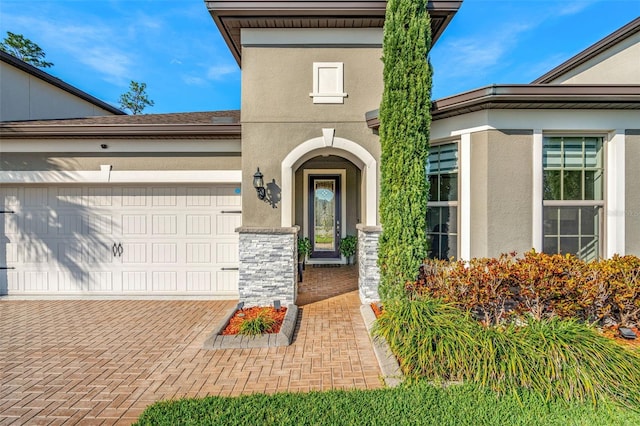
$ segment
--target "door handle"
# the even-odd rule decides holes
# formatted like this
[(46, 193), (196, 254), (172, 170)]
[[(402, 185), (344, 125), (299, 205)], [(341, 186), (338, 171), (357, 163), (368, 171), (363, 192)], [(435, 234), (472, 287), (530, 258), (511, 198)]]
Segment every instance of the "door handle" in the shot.
[(115, 242), (114, 243), (112, 247), (112, 252), (114, 257), (117, 257), (117, 249), (118, 251), (117, 246)]
[(121, 257), (123, 253), (123, 248), (122, 243), (119, 243), (117, 247), (118, 258), (119, 257)]

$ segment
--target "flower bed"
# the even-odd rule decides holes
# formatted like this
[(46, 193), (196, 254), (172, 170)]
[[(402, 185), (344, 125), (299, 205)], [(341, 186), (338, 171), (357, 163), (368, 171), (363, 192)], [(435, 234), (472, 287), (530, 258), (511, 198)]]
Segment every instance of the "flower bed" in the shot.
[(223, 335), (235, 335), (240, 333), (242, 325), (245, 321), (251, 321), (262, 316), (273, 320), (273, 324), (264, 331), (268, 334), (278, 333), (284, 320), (286, 314), (287, 308), (283, 307), (276, 309), (273, 307), (252, 307), (238, 310), (235, 313), (230, 319), (228, 324), (220, 334)]

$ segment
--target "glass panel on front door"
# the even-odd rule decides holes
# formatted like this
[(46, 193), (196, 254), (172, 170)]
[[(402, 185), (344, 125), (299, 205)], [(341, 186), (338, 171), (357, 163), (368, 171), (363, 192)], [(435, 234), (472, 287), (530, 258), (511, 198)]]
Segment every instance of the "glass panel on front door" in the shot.
[(313, 222), (314, 230), (313, 251), (335, 251), (336, 243), (336, 192), (335, 185), (336, 183), (334, 179), (314, 179), (314, 207)]

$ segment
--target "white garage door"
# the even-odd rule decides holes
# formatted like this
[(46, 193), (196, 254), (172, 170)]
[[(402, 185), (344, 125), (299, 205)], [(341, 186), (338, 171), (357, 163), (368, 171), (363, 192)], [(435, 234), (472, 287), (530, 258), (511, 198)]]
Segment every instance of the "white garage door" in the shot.
[(234, 231), (241, 223), (241, 198), (239, 185), (224, 185), (194, 186), (157, 185), (149, 186), (22, 186), (0, 188), (3, 212), (0, 216), (0, 268), (0, 294), (18, 295), (41, 294), (179, 295), (193, 295), (238, 297), (238, 236)]

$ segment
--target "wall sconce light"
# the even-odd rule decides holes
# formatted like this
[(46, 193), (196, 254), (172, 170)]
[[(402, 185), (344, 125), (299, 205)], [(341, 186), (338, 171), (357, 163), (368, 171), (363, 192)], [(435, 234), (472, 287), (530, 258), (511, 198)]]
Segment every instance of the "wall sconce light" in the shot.
[(254, 174), (253, 179), (253, 185), (257, 192), (257, 195), (260, 200), (264, 200), (266, 195), (266, 191), (264, 185), (263, 175), (257, 167), (257, 172)]

